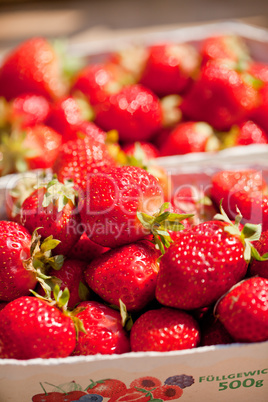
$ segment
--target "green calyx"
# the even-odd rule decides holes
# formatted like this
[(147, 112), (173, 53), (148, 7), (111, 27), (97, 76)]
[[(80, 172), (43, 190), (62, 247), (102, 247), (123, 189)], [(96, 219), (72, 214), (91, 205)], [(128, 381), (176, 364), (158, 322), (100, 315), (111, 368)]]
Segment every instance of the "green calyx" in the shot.
[(55, 175), (52, 180), (48, 183), (41, 183), (38, 188), (45, 188), (46, 190), (43, 200), (42, 205), (43, 207), (47, 207), (51, 204), (57, 204), (57, 209), (60, 213), (66, 205), (71, 202), (74, 207), (78, 196), (78, 192), (74, 188), (74, 182), (71, 180), (65, 180), (64, 183), (59, 182)]
[(141, 212), (137, 212), (137, 216), (139, 220), (145, 228), (150, 230), (154, 238), (154, 242), (156, 246), (161, 252), (163, 254), (165, 253), (165, 249), (168, 248), (173, 241), (170, 235), (169, 231), (175, 231), (175, 232), (183, 230), (185, 226), (180, 222), (193, 216), (195, 214), (178, 214), (170, 212), (167, 210), (169, 207), (169, 203), (164, 203), (161, 207), (158, 213), (154, 214), (152, 216)]
[(239, 226), (243, 217), (242, 217), (241, 213), (237, 207), (237, 215), (234, 222), (231, 221), (225, 212), (222, 207), (222, 200), (220, 203), (220, 214), (215, 214), (214, 219), (223, 221), (229, 224), (223, 229), (232, 235), (239, 236), (242, 241), (244, 245), (244, 258), (247, 263), (253, 258), (259, 261), (264, 261), (268, 259), (268, 253), (261, 256), (253, 245), (252, 242), (259, 240), (262, 232), (262, 228), (261, 224), (256, 224), (246, 223), (243, 227), (241, 231)]

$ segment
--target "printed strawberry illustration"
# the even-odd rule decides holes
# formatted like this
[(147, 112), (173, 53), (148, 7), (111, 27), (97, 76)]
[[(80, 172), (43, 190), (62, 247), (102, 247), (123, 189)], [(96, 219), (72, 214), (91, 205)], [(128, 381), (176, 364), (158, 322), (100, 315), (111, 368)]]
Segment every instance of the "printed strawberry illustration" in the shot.
[(133, 352), (142, 351), (165, 351), (189, 349), (199, 346), (200, 338), (200, 332), (198, 323), (191, 315), (184, 311), (177, 309), (173, 309), (166, 307), (161, 307), (160, 309), (152, 310), (148, 310), (139, 317), (134, 323), (131, 329), (130, 338), (131, 349)]
[(144, 307), (154, 299), (157, 275), (159, 270), (158, 261), (159, 253), (151, 243), (147, 241), (140, 241), (138, 242), (125, 245), (108, 251), (92, 261), (88, 266), (85, 272), (85, 278), (90, 288), (108, 303), (120, 306), (120, 299), (125, 304), (127, 311), (138, 311)]
[(24, 93), (32, 93), (42, 95), (48, 99), (54, 99), (62, 95), (66, 90), (66, 86), (61, 71), (60, 62), (57, 54), (51, 44), (45, 38), (39, 37), (35, 37), (21, 43), (13, 51), (9, 53), (4, 61), (0, 70), (0, 96), (4, 96), (8, 101)]
[(245, 277), (251, 256), (255, 254), (254, 248), (251, 242), (259, 238), (261, 227), (257, 225), (245, 225), (240, 232), (241, 215), (237, 215), (235, 223), (230, 221), (221, 207), (221, 214), (217, 214), (214, 221), (209, 221), (201, 223), (188, 230), (181, 231), (161, 259), (156, 289), (156, 297), (159, 302), (167, 306), (189, 310), (208, 306), (216, 301), (233, 285)]
[(206, 122), (211, 125), (214, 129), (222, 131), (229, 130), (233, 125), (238, 124), (247, 119), (259, 104), (259, 98), (258, 91), (253, 79), (249, 81), (248, 76), (238, 72), (227, 64), (217, 60), (207, 62), (202, 68), (197, 79), (184, 98), (181, 107), (183, 114), (187, 119)]
[(152, 391), (153, 398), (157, 400), (161, 400), (166, 401), (171, 400), (175, 400), (179, 399), (182, 395), (183, 394), (183, 390), (178, 386), (176, 385), (172, 385), (166, 384), (161, 386), (160, 386), (153, 390)]
[(152, 138), (154, 134), (162, 127), (162, 110), (160, 101), (156, 95), (149, 89), (139, 84), (126, 86), (118, 92), (112, 95), (105, 101), (95, 106), (94, 110), (96, 117), (95, 121), (103, 130), (108, 131), (114, 129), (118, 131), (120, 140), (124, 142), (142, 141), (146, 141)]
[(268, 338), (268, 321), (267, 317), (268, 311), (268, 279), (258, 277), (254, 277), (245, 280), (237, 284), (226, 293), (217, 303), (215, 309), (215, 314), (219, 319), (230, 334), (236, 341), (245, 342), (255, 342), (266, 341)]
[(66, 181), (64, 184), (59, 182), (55, 177), (50, 182), (41, 184), (39, 188), (35, 189), (33, 193), (24, 200), (21, 209), (21, 223), (32, 233), (36, 228), (40, 228), (39, 233), (43, 238), (52, 235), (61, 242), (57, 247), (56, 252), (66, 255), (71, 247), (79, 240), (80, 236), (78, 226), (80, 223), (80, 216), (77, 210), (77, 198), (78, 194), (71, 181)]
[[(259, 276), (268, 279), (268, 265), (267, 261), (259, 261), (255, 259), (251, 261), (249, 268), (249, 275), (252, 276)], [(259, 254), (262, 255), (268, 253), (268, 230), (267, 230), (263, 232), (262, 233), (259, 240), (254, 243), (254, 245)]]
[(118, 393), (123, 391), (127, 389), (125, 383), (117, 379), (109, 378), (108, 379), (98, 380), (97, 381), (89, 380), (91, 381), (90, 385), (86, 388), (86, 391), (90, 394), (94, 394), (96, 393), (106, 398), (110, 398)]
[(145, 376), (147, 377), (141, 377), (136, 379), (131, 382), (130, 387), (130, 388), (135, 387), (146, 389), (150, 390), (150, 389), (161, 386), (162, 384), (161, 382), (158, 378), (150, 376)]
[(31, 289), (34, 289), (38, 281), (44, 282), (44, 276), (47, 270), (51, 265), (58, 269), (62, 266), (62, 256), (57, 256), (52, 259), (51, 251), (57, 246), (59, 242), (51, 237), (47, 238), (41, 244), (39, 235), (35, 232), (31, 236), (27, 229), (15, 222), (1, 221), (0, 226), (2, 235), (0, 242), (0, 248), (2, 251), (0, 255), (1, 265), (0, 300), (6, 301), (10, 301), (29, 294)]
[[(0, 311), (0, 354), (1, 358), (29, 359), (40, 357), (44, 358), (57, 357), (65, 357), (69, 356), (75, 347), (76, 339), (76, 332), (74, 323), (70, 317), (57, 307), (45, 300), (30, 296), (22, 296), (10, 302), (4, 309)], [(65, 293), (62, 298), (65, 299)]]
[(123, 402), (132, 401), (145, 402), (152, 401), (152, 395), (149, 391), (141, 389), (136, 389), (135, 387), (133, 388), (129, 388), (118, 393), (117, 393), (108, 400), (108, 402)]
[(196, 152), (209, 152), (218, 151), (220, 148), (220, 143), (213, 130), (210, 125), (202, 122), (182, 122), (177, 125), (171, 132), (166, 139), (162, 144), (160, 148), (160, 155), (163, 156), (178, 155)]
[(200, 61), (200, 57), (196, 49), (188, 44), (165, 43), (163, 44), (156, 44), (147, 48), (148, 55), (139, 82), (153, 91), (159, 96), (161, 97), (172, 94), (179, 94), (187, 90), (199, 68)]
[(85, 139), (80, 138), (70, 141), (68, 141), (60, 147), (57, 159), (53, 167), (53, 171), (57, 174), (59, 181), (63, 182), (66, 179), (72, 179), (76, 185), (80, 187), (80, 189), (85, 190), (87, 181), (91, 175), (104, 171), (108, 168), (116, 165), (114, 158), (110, 155), (107, 147), (105, 144), (88, 137), (83, 138)]
[(122, 354), (130, 351), (129, 339), (126, 331), (122, 325), (122, 319), (119, 312), (101, 303), (93, 301), (85, 301), (78, 304), (77, 307), (76, 318), (80, 320), (83, 324), (85, 331), (79, 333), (75, 349), (72, 354), (75, 355), (94, 355), (99, 353), (102, 354)]

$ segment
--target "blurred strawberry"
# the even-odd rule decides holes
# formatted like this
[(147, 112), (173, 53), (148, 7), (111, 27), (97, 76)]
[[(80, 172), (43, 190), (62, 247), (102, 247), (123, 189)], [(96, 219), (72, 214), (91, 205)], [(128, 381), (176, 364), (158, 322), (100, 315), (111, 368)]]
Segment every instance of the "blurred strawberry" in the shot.
[(249, 120), (231, 128), (230, 132), (226, 133), (222, 133), (222, 140), (223, 148), (227, 147), (238, 146), (242, 146), (254, 144), (268, 144), (268, 136), (267, 132), (262, 129), (259, 125), (252, 121)]
[[(259, 276), (268, 279), (268, 261), (262, 261), (252, 260), (249, 266), (249, 270), (248, 272), (250, 276)], [(256, 248), (260, 255), (262, 255), (268, 253), (268, 230), (262, 232), (260, 239), (254, 243), (255, 248)]]
[(109, 249), (101, 246), (95, 243), (91, 240), (89, 238), (86, 233), (83, 233), (76, 244), (70, 249), (67, 255), (68, 258), (74, 259), (78, 259), (84, 261), (88, 263), (105, 252), (109, 250)]

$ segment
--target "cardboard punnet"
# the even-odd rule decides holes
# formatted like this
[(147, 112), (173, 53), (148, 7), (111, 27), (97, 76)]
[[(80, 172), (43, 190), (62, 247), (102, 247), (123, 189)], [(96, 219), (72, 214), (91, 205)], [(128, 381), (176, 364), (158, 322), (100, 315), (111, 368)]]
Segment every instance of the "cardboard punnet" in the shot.
[[(91, 383), (107, 379), (118, 380), (127, 388), (132, 387), (132, 382), (145, 377), (153, 377), (162, 384), (170, 377), (188, 375), (188, 383), (179, 399), (183, 401), (213, 402), (217, 401), (240, 402), (266, 402), (268, 398), (268, 342), (249, 344), (235, 344), (218, 346), (202, 347), (190, 350), (161, 353), (154, 352), (142, 353), (128, 353), (123, 355), (109, 356), (102, 355), (70, 357), (62, 359), (38, 359), (23, 361), (8, 359), (0, 359), (0, 402), (61, 401), (109, 401), (109, 397), (93, 397), (88, 393)], [(239, 147), (214, 154), (195, 154), (165, 158), (159, 158), (158, 163), (167, 169), (177, 187), (184, 183), (194, 183), (203, 187), (209, 185), (209, 179), (212, 173), (223, 168), (253, 167), (263, 171), (268, 180), (268, 146), (257, 146)], [(161, 38), (182, 41), (195, 41), (215, 33), (237, 33), (246, 39), (256, 57), (268, 61), (268, 33), (261, 29), (239, 24), (227, 22), (205, 26), (186, 28), (150, 35), (124, 38), (124, 43), (131, 41), (153, 42)], [(92, 42), (89, 50), (84, 44), (71, 47), (74, 54), (90, 54), (93, 58), (97, 51), (104, 53), (116, 47), (122, 47), (122, 40), (114, 41), (106, 41)], [(10, 175), (0, 179), (0, 219), (5, 219), (5, 203), (7, 195), (7, 189), (20, 179), (20, 175)], [(123, 401), (145, 401), (152, 400), (145, 389), (139, 396), (128, 399), (117, 399)]]

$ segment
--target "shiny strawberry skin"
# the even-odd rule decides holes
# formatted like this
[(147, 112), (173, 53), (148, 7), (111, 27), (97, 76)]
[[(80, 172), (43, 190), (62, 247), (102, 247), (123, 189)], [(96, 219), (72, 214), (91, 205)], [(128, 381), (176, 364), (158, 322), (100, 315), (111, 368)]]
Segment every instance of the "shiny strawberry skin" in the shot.
[(125, 86), (122, 90), (114, 94), (110, 95), (109, 99), (95, 106), (96, 119), (95, 121), (103, 130), (108, 131), (114, 129), (118, 130), (119, 138), (122, 142), (146, 141), (152, 138), (155, 133), (162, 127), (162, 111), (160, 102), (157, 96), (150, 90), (143, 86), (138, 84)]
[(101, 172), (112, 166), (116, 165), (115, 160), (111, 157), (105, 144), (90, 138), (86, 138), (68, 141), (60, 147), (57, 159), (53, 167), (53, 171), (57, 174), (59, 180), (63, 182), (66, 179), (73, 179), (74, 183), (78, 185), (83, 190), (85, 190), (87, 181), (91, 175)]
[(76, 334), (74, 325), (72, 319), (55, 307), (50, 305), (45, 301), (35, 297), (23, 296), (9, 303), (0, 313), (0, 358), (30, 359), (39, 357), (43, 358), (62, 357), (66, 357), (70, 355), (75, 346)]
[(159, 302), (167, 306), (189, 310), (208, 306), (214, 302), (228, 290), (232, 286), (244, 277), (247, 271), (247, 264), (244, 258), (244, 247), (241, 239), (237, 236), (228, 234), (224, 229), (227, 224), (220, 221), (208, 221), (197, 225), (190, 230), (182, 231), (171, 245), (162, 258), (160, 262), (160, 268), (157, 280), (156, 297)]
[(9, 53), (4, 61), (0, 70), (0, 96), (4, 96), (8, 101), (24, 93), (32, 93), (42, 95), (50, 100), (59, 97), (64, 93), (65, 89), (60, 71), (59, 62), (56, 54), (50, 43), (45, 38), (35, 37), (23, 42), (11, 52)]
[(73, 205), (70, 202), (65, 205), (63, 209), (59, 213), (57, 204), (50, 203), (47, 208), (42, 206), (43, 201), (46, 190), (44, 187), (37, 189), (29, 196), (23, 202), (21, 209), (21, 224), (28, 229), (31, 234), (35, 229), (39, 228), (38, 233), (44, 238), (52, 235), (53, 238), (62, 242), (53, 250), (58, 254), (66, 255), (70, 249), (80, 238), (79, 227), (81, 221), (80, 216)]
[(119, 312), (101, 303), (94, 301), (85, 301), (78, 304), (77, 308), (82, 310), (75, 316), (81, 320), (87, 333), (80, 332), (76, 346), (72, 354), (75, 355), (94, 355), (99, 353), (102, 354), (122, 354), (130, 351), (129, 339), (127, 333), (121, 323), (121, 317)]
[(216, 308), (216, 314), (226, 329), (236, 341), (247, 342), (255, 342), (266, 341), (268, 338), (268, 279), (256, 277), (243, 281), (232, 288), (219, 302)]
[(197, 79), (194, 84), (186, 95), (181, 105), (183, 115), (188, 119), (199, 121), (204, 121), (208, 123), (214, 128), (221, 131), (229, 130), (233, 125), (238, 124), (247, 119), (259, 104), (259, 97), (258, 92), (254, 87), (243, 80), (243, 76), (223, 63), (218, 61), (210, 61), (203, 66)]
[(0, 255), (1, 271), (0, 288), (0, 300), (5, 301), (10, 301), (21, 296), (28, 295), (30, 290), (34, 288), (37, 282), (35, 273), (26, 269), (22, 263), (30, 257), (31, 236), (26, 228), (15, 222), (0, 221), (0, 228), (1, 232), (0, 245), (1, 252)]
[(239, 146), (243, 146), (253, 144), (268, 144), (268, 136), (267, 134), (262, 128), (252, 121), (246, 121), (239, 126), (239, 130), (238, 135), (235, 142), (235, 145)]
[(86, 233), (83, 233), (76, 244), (70, 249), (67, 255), (68, 258), (74, 259), (78, 259), (82, 261), (84, 261), (88, 263), (105, 252), (109, 250), (109, 248), (106, 248), (99, 245), (95, 243), (89, 239)]
[(167, 307), (163, 307), (156, 310), (149, 310), (142, 314), (135, 322), (131, 330), (130, 337), (131, 350), (135, 352), (142, 351), (157, 351), (162, 352), (176, 350), (190, 349), (198, 346), (200, 341), (200, 334), (199, 325), (193, 317), (184, 311), (173, 309)]
[(50, 104), (48, 100), (44, 96), (40, 95), (32, 94), (24, 94), (15, 98), (10, 104), (10, 108), (8, 116), (9, 122), (12, 124), (19, 124), (20, 128), (32, 127), (38, 124), (44, 123), (49, 113), (50, 109)]
[[(254, 260), (251, 261), (249, 268), (249, 275), (252, 276), (259, 276), (268, 279), (268, 261), (258, 261), (254, 259)], [(263, 231), (259, 240), (254, 242), (254, 247), (256, 248), (260, 255), (262, 255), (266, 253), (268, 253), (268, 230), (264, 231)]]
[(92, 261), (88, 266), (85, 272), (85, 278), (90, 288), (104, 300), (109, 303), (119, 306), (119, 298), (125, 304), (128, 311), (139, 311), (154, 299), (157, 275), (159, 269), (157, 261), (159, 254), (153, 245), (148, 242), (141, 241), (131, 244), (122, 246), (109, 251)]
[(91, 240), (105, 247), (113, 248), (125, 244), (131, 243), (143, 238), (150, 233), (149, 229), (143, 227), (137, 216), (137, 211), (152, 214), (157, 212), (163, 203), (163, 193), (162, 188), (157, 179), (145, 170), (134, 166), (124, 166), (108, 169), (103, 174), (93, 175), (88, 182), (87, 189), (81, 211), (81, 218), (85, 228), (86, 232)]

